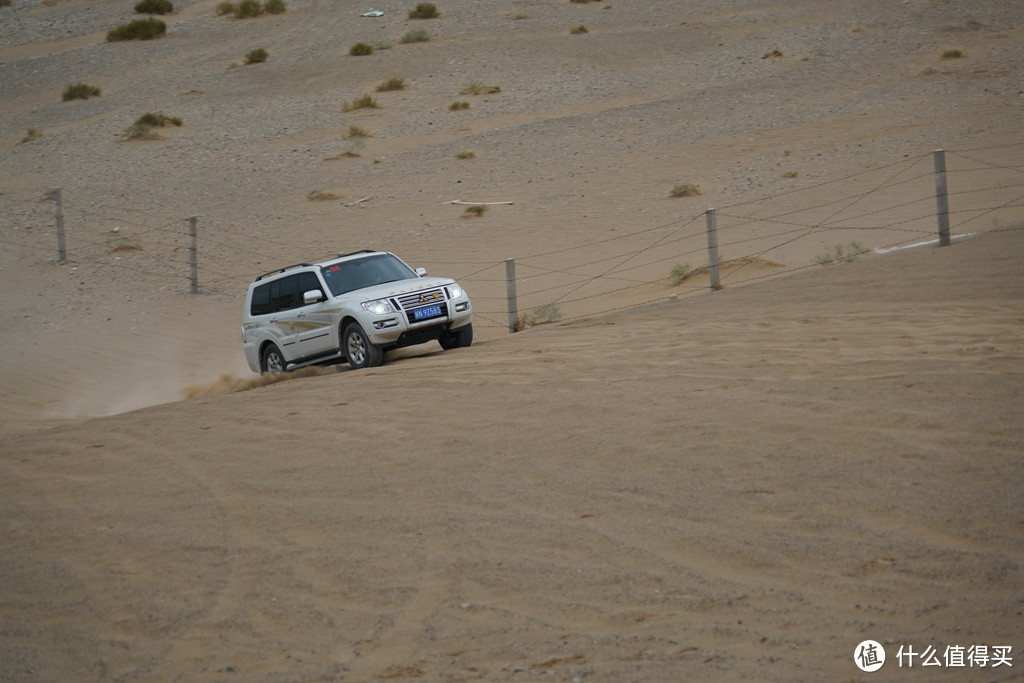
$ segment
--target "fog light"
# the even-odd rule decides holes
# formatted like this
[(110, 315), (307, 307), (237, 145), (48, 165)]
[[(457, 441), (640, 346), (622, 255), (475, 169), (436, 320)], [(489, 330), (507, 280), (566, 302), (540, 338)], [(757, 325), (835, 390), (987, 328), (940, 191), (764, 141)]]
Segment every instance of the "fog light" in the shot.
[(378, 330), (397, 326), (397, 320), (393, 319), (390, 319), (382, 321), (377, 321), (373, 323), (374, 328)]
[(457, 312), (462, 312), (466, 311), (469, 307), (469, 303), (467, 302), (463, 302), (465, 303), (460, 303), (456, 305), (455, 310)]

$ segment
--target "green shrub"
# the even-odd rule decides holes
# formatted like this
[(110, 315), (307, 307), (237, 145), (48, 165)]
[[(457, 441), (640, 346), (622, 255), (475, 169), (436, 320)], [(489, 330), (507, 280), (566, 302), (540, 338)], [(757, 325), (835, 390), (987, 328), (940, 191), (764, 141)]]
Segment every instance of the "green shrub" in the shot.
[(464, 95), (479, 95), (501, 93), (501, 88), (497, 86), (487, 86), (478, 81), (473, 80), (466, 87), (461, 90), (459, 94)]
[(376, 90), (379, 92), (386, 92), (406, 89), (407, 85), (402, 77), (393, 77), (377, 86)]
[(524, 13), (517, 13), (513, 15), (512, 14), (511, 19), (516, 20), (522, 20), (526, 19), (531, 18), (531, 15)]
[(941, 57), (943, 60), (956, 59), (962, 58), (966, 55), (960, 50), (956, 49), (944, 51)]
[(359, 109), (366, 108), (376, 109), (381, 107), (371, 95), (366, 93), (365, 95), (350, 102), (343, 104), (342, 109), (343, 112), (347, 112)]
[(265, 0), (262, 10), (268, 14), (281, 14), (286, 12), (287, 8), (284, 0)]
[(172, 13), (174, 11), (173, 4), (170, 0), (141, 0), (133, 7), (136, 13), (156, 15), (163, 15)]
[(857, 242), (852, 242), (848, 245), (838, 245), (832, 250), (828, 250), (823, 254), (816, 257), (816, 262), (820, 265), (829, 265), (838, 262), (851, 262), (855, 260), (857, 256), (869, 251)]
[(461, 160), (466, 160), (475, 158), (476, 156), (475, 152), (471, 151), (463, 151), (456, 154), (454, 158)]
[(585, 26), (581, 25), (580, 26), (571, 28), (569, 31), (570, 34), (575, 35), (585, 34), (588, 33), (588, 29)]
[(426, 30), (420, 29), (412, 30), (404, 34), (400, 39), (400, 43), (407, 44), (407, 43), (426, 42), (430, 40), (429, 35)]
[(245, 55), (245, 63), (246, 65), (266, 62), (269, 56), (267, 51), (263, 48), (256, 48)]
[(673, 285), (679, 285), (691, 276), (691, 267), (687, 264), (678, 264), (672, 268), (669, 276), (670, 280)]
[(147, 40), (156, 38), (166, 33), (166, 23), (153, 17), (148, 18), (135, 20), (127, 24), (122, 25), (108, 31), (106, 40), (110, 42), (136, 39), (141, 40)]
[[(12, 0), (0, 0), (0, 7), (8, 7), (12, 5)], [(23, 140), (23, 142), (25, 141), (27, 140)]]
[(234, 9), (234, 16), (239, 19), (257, 17), (263, 13), (263, 8), (257, 0), (242, 0)]
[(343, 139), (362, 138), (373, 137), (371, 133), (362, 127), (355, 125), (350, 125), (348, 130)]
[(230, 15), (235, 14), (237, 9), (234, 3), (228, 0), (224, 0), (216, 6), (216, 12), (218, 16)]
[(380, 51), (387, 50), (393, 47), (392, 43), (385, 41), (381, 41), (379, 40), (372, 43), (374, 49)]
[(684, 183), (682, 184), (677, 184), (671, 191), (671, 196), (677, 198), (697, 195), (701, 194), (698, 186), (690, 183)]
[(152, 132), (153, 128), (164, 127), (171, 125), (178, 127), (183, 126), (183, 120), (179, 117), (172, 117), (162, 113), (151, 113), (142, 114), (125, 132), (126, 139), (143, 139), (155, 137)]
[(436, 18), (440, 16), (438, 9), (433, 3), (419, 3), (414, 9), (409, 11), (408, 18), (411, 19), (427, 19)]
[(794, 171), (789, 171), (781, 174), (781, 177), (784, 178), (790, 179), (798, 177), (798, 172)]
[(472, 205), (466, 207), (463, 214), (463, 218), (479, 217), (483, 216), (487, 209), (486, 205)]
[(33, 128), (29, 128), (25, 137), (21, 139), (20, 143), (25, 143), (30, 142), (43, 136), (37, 129)]
[(358, 42), (350, 47), (349, 54), (353, 56), (363, 56), (372, 54), (374, 50), (373, 46), (370, 44), (362, 42)]
[(456, 111), (462, 110), (470, 108), (470, 103), (463, 101), (454, 101), (449, 106), (449, 110)]
[(762, 59), (766, 59), (773, 58), (782, 57), (783, 53), (777, 49), (771, 51), (766, 53), (762, 57)]
[(91, 97), (100, 96), (101, 92), (100, 88), (81, 82), (67, 86), (62, 95), (62, 101), (68, 101), (78, 99), (86, 100)]

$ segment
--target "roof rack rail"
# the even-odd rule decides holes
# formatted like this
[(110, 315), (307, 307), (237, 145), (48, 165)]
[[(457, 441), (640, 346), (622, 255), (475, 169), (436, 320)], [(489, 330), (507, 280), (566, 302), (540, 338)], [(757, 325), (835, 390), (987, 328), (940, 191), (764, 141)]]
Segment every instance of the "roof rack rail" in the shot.
[(259, 276), (254, 281), (258, 281), (265, 277), (276, 274), (284, 272), (289, 269), (301, 267), (311, 266), (313, 264), (305, 263), (300, 263), (291, 265), (278, 269), (270, 271)]
[(347, 253), (339, 253), (336, 258), (344, 257), (362, 253), (376, 253), (380, 250), (368, 249), (364, 249), (360, 250)]

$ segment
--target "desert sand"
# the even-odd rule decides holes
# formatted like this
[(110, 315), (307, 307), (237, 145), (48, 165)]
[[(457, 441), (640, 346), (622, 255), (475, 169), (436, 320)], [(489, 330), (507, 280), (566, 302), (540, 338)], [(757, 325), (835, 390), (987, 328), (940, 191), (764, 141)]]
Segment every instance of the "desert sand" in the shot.
[[(463, 0), (439, 3), (439, 19), (407, 20), (412, 3), (294, 0), (284, 14), (241, 20), (216, 15), (213, 1), (177, 3), (162, 39), (107, 44), (106, 30), (134, 18), (130, 3), (16, 0), (0, 10), (0, 523), (0, 680), (856, 680), (1013, 680), (1024, 665), (1024, 229), (1024, 70), (1024, 11), (1018, 2), (599, 2)], [(392, 353), (383, 367), (356, 372), (337, 365), (260, 379), (245, 368), (239, 339), (242, 299), (252, 277), (271, 268), (366, 247), (388, 249), (434, 274), (456, 276), (474, 298), (476, 343), (445, 353), (434, 343)], [(1010, 647), (1013, 666), (899, 667), (898, 648)], [(946, 149), (953, 245), (938, 247), (933, 149)], [(723, 289), (709, 289), (704, 211), (717, 208)], [(507, 332), (504, 259), (516, 258), (522, 332)], [(183, 118), (148, 140), (124, 140), (124, 130), (145, 111)], [(876, 675), (857, 669), (853, 652), (867, 638), (883, 644), (889, 659)], [(189, 293), (186, 225), (199, 217), (199, 294)], [(57, 263), (53, 188), (61, 188), (68, 260)], [(101, 96), (62, 103), (62, 89), (78, 81), (101, 88)], [(450, 201), (501, 202), (474, 219)], [(342, 111), (369, 92), (381, 108)], [(365, 58), (347, 54), (358, 40), (379, 46)], [(267, 63), (241, 64), (256, 46), (269, 51)], [(426, 29), (429, 42), (400, 43), (402, 34)], [(694, 196), (669, 196), (682, 183), (700, 186)], [(407, 88), (377, 92), (393, 76)]]

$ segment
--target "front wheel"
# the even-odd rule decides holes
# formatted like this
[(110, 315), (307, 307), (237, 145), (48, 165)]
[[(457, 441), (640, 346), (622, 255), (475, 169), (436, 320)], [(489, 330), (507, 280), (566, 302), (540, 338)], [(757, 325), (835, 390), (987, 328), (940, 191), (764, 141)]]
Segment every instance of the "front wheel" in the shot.
[(468, 324), (455, 330), (452, 330), (440, 336), (438, 340), (443, 349), (448, 350), (448, 349), (469, 347), (473, 340), (473, 333), (472, 324)]
[(353, 369), (360, 369), (379, 366), (383, 363), (383, 353), (381, 349), (370, 341), (359, 324), (353, 322), (345, 330), (343, 337), (343, 346), (347, 360)]

